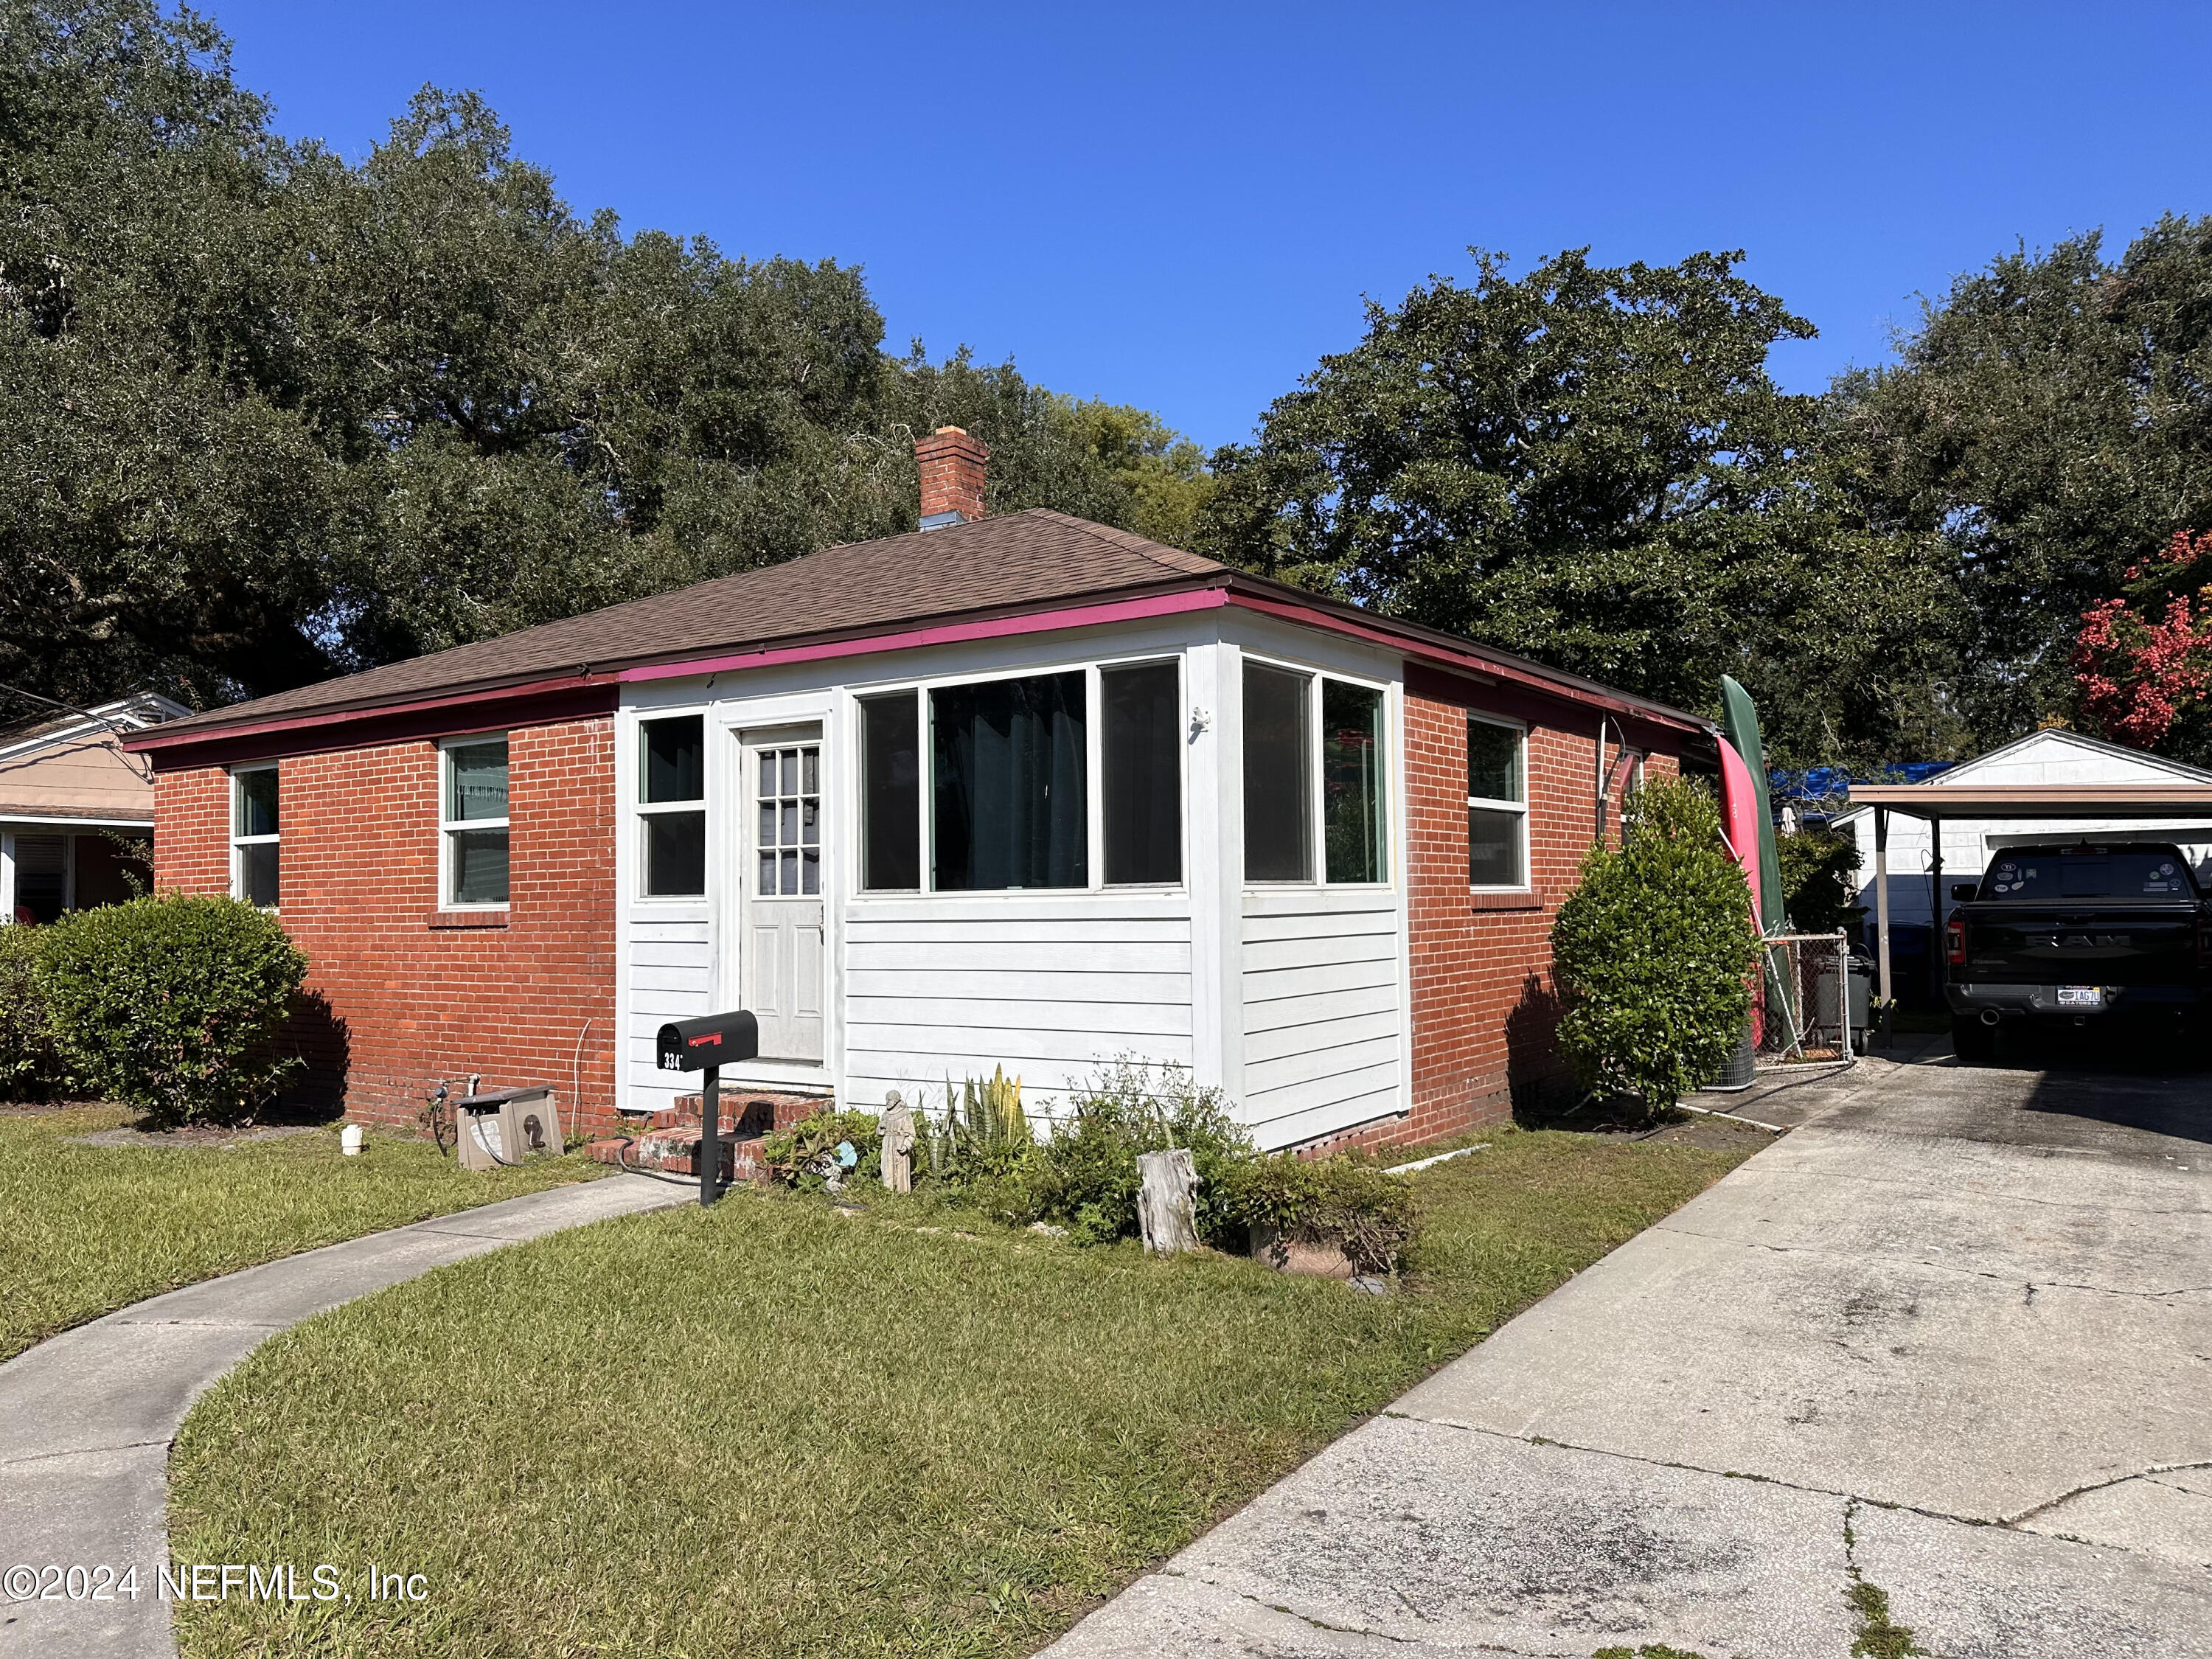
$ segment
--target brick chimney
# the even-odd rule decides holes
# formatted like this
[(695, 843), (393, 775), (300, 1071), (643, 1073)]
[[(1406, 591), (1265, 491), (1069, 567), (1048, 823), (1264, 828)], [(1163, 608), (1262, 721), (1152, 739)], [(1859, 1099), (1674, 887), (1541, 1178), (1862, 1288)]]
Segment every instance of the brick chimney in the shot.
[(985, 465), (989, 453), (986, 447), (959, 427), (945, 426), (915, 443), (920, 475), (920, 529), (927, 531), (976, 520), (984, 516)]

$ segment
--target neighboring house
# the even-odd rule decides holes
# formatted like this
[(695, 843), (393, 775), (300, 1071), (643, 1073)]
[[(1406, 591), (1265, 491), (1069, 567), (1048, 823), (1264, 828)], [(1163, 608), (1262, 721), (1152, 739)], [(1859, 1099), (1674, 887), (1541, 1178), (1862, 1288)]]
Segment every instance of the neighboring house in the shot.
[(49, 923), (66, 911), (118, 902), (131, 896), (125, 868), (138, 863), (131, 849), (150, 841), (155, 819), (155, 791), (148, 763), (125, 752), (120, 736), (189, 714), (183, 706), (153, 694), (142, 694), (86, 710), (50, 714), (0, 727), (0, 921)]
[(346, 1040), (348, 1106), (357, 1115), (406, 1123), (441, 1077), (550, 1082), (571, 1092), (586, 1121), (662, 1106), (697, 1082), (654, 1070), (653, 1035), (663, 1020), (742, 1006), (759, 1015), (763, 1057), (728, 1080), (878, 1107), (889, 1089), (933, 1106), (946, 1082), (1003, 1065), (1039, 1111), (1117, 1055), (1186, 1067), (1226, 1094), (1262, 1145), (1284, 1147), (1386, 1126), (1409, 1137), (1443, 1133), (1506, 1111), (1514, 1090), (1557, 1073), (1547, 996), (1549, 924), (1581, 856), (1643, 765), (1712, 764), (1712, 729), (1698, 718), (1055, 512), (982, 518), (983, 447), (949, 428), (921, 441), (925, 526), (183, 720), (132, 741), (156, 766), (161, 884), (242, 894), (278, 908)]
[[(1921, 786), (1932, 790), (1960, 786), (2212, 783), (2212, 773), (2066, 730), (2040, 730), (1981, 757), (1947, 768)], [(1946, 883), (1979, 878), (1994, 852), (2005, 846), (2082, 838), (2162, 841), (2179, 844), (2203, 880), (2212, 881), (2212, 828), (2201, 818), (2155, 821), (2087, 817), (2079, 819), (1954, 820), (1942, 823), (1942, 876)], [(1933, 836), (1927, 821), (1893, 812), (1887, 834), (1892, 934), (1907, 939), (1906, 952), (1924, 959), (1936, 909), (1949, 910), (1934, 892)], [(1874, 904), (1875, 855), (1872, 807), (1862, 805), (1835, 815), (1831, 826), (1853, 837), (1861, 850), (1860, 902), (1869, 915)]]

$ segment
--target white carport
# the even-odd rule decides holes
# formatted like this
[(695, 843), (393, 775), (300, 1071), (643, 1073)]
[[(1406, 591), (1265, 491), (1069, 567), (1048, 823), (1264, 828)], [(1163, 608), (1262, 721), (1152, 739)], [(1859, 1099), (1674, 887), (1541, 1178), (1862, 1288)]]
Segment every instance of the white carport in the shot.
[(1982, 784), (1936, 781), (1917, 785), (1853, 785), (1849, 792), (1852, 805), (1871, 807), (1874, 829), (1878, 991), (1882, 1007), (1881, 1033), (1885, 1042), (1894, 997), (1891, 975), (1888, 841), (1890, 814), (1899, 813), (1929, 823), (1932, 854), (1929, 888), (1939, 918), (1942, 912), (1942, 823), (1950, 820), (2040, 822), (2069, 835), (2084, 832), (2064, 827), (2093, 821), (2104, 839), (2149, 835), (2153, 825), (2179, 823), (2212, 826), (2212, 783), (2174, 778), (2171, 782)]

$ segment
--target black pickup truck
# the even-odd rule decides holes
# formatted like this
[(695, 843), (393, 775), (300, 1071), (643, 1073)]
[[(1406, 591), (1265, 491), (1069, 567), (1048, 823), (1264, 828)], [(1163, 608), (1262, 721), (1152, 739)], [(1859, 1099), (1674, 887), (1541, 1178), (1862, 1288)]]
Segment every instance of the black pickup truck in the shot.
[(2000, 1024), (2027, 1021), (2079, 1025), (2125, 1023), (2160, 1035), (2184, 1035), (2197, 1029), (2212, 1000), (2212, 909), (2179, 847), (2154, 842), (2085, 843), (2011, 848), (1996, 854), (1980, 881), (1952, 887), (1957, 904), (1948, 920), (1946, 994), (1951, 1008), (1955, 1052), (1962, 1062), (1990, 1059)]

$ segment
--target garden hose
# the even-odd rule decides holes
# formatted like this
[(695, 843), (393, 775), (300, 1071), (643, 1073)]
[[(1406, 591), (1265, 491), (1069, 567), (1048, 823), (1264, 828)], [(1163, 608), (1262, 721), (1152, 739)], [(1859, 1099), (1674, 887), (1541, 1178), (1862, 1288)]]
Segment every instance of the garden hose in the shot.
[(623, 1155), (623, 1151), (635, 1143), (635, 1136), (617, 1136), (617, 1146), (615, 1162), (618, 1170), (630, 1175), (692, 1188), (697, 1184), (696, 1176), (678, 1177), (635, 1167), (628, 1163)]

